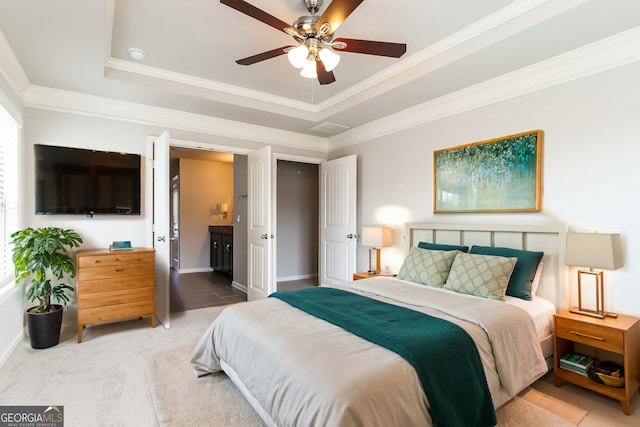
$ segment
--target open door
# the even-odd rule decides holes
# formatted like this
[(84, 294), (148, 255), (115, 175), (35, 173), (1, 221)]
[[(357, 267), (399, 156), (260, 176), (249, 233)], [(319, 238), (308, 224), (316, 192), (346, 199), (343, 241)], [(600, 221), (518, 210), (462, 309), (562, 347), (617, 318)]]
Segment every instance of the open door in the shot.
[(248, 156), (248, 244), (247, 253), (248, 258), (247, 297), (248, 301), (266, 298), (269, 294), (275, 291), (275, 285), (273, 263), (273, 257), (274, 237), (272, 233), (272, 168), (271, 147), (267, 146), (262, 149), (250, 152)]
[(340, 284), (352, 280), (356, 267), (357, 232), (356, 225), (357, 174), (357, 156), (353, 155), (325, 162), (320, 165), (320, 202), (319, 275), (319, 284)]
[(169, 199), (170, 195), (169, 180), (169, 135), (165, 131), (153, 142), (153, 244), (156, 251), (156, 316), (165, 328), (170, 328), (170, 295), (169, 280), (170, 258), (170, 236)]

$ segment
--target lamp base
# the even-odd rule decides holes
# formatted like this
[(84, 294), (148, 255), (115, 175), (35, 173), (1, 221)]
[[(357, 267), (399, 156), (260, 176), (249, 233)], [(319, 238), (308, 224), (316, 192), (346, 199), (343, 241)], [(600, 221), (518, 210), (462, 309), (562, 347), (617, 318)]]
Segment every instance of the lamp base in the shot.
[(571, 313), (583, 315), (602, 319), (606, 317), (606, 314), (595, 311), (582, 309), (583, 310), (576, 308), (578, 307), (574, 307), (569, 310)]
[(578, 307), (574, 307), (569, 310), (572, 313), (577, 314), (584, 315), (601, 319), (603, 319), (606, 317), (617, 318), (619, 314), (615, 313), (607, 312), (602, 312), (602, 313), (592, 310), (579, 309)]
[(369, 249), (369, 268), (368, 273), (371, 274), (376, 274), (380, 273), (380, 249), (375, 247)]

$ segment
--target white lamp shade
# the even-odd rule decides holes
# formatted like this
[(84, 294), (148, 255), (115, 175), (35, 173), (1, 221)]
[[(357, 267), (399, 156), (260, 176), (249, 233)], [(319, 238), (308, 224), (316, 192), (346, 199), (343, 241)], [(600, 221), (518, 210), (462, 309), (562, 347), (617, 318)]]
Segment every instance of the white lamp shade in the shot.
[(363, 246), (378, 247), (387, 247), (393, 244), (392, 234), (392, 230), (390, 228), (376, 227), (362, 227), (362, 235), (361, 242)]
[(623, 261), (620, 234), (585, 233), (568, 233), (565, 258), (565, 264), (569, 265), (576, 266), (609, 270), (614, 270), (623, 267)]
[(306, 78), (317, 78), (316, 64), (316, 60), (306, 60), (301, 72), (300, 75)]
[(302, 45), (290, 50), (288, 53), (288, 58), (290, 62), (293, 66), (297, 68), (301, 68), (305, 65), (309, 51), (307, 47), (303, 45)]
[(319, 56), (323, 63), (325, 67), (326, 71), (332, 71), (338, 64), (340, 60), (340, 56), (331, 50), (327, 48), (322, 48), (319, 52)]

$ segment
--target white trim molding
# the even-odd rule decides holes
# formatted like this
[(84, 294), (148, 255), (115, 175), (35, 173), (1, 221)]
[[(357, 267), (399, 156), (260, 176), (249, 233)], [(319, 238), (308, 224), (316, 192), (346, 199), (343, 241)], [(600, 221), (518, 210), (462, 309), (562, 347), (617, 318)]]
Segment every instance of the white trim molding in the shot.
[(453, 93), (402, 111), (367, 124), (344, 132), (329, 138), (329, 152), (355, 145), (403, 130), (475, 109), (548, 88), (632, 63), (640, 60), (640, 26), (619, 34), (593, 43), (589, 45)]

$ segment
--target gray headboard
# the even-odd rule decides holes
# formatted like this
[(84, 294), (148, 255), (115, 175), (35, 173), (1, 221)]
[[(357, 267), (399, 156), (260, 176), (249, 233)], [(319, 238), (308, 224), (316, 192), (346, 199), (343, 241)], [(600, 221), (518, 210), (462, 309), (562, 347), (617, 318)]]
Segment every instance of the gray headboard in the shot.
[(553, 303), (559, 311), (568, 307), (567, 280), (567, 269), (564, 262), (567, 229), (566, 225), (553, 224), (549, 225), (515, 225), (509, 224), (497, 225), (475, 224), (435, 223), (406, 223), (407, 248), (417, 245), (421, 241), (441, 244), (494, 246), (545, 252), (542, 260), (544, 264), (541, 282), (537, 294)]

